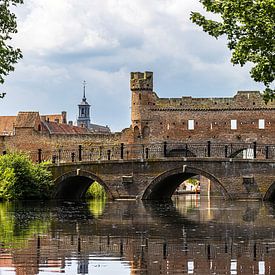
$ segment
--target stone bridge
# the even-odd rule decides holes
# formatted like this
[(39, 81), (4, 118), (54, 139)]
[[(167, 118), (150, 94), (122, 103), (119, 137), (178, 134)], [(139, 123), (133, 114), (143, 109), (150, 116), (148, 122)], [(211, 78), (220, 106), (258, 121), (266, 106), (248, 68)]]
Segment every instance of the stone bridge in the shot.
[(185, 180), (191, 177), (198, 175), (204, 176), (210, 180), (212, 185), (223, 195), (225, 199), (258, 199), (271, 200), (275, 199), (275, 159), (251, 159), (217, 158), (209, 157), (205, 158), (189, 157), (164, 157), (156, 159), (107, 160), (87, 161), (79, 161), (75, 162), (54, 164), (49, 167), (53, 175), (56, 187), (53, 197), (60, 199), (82, 199), (90, 185), (95, 181), (101, 184), (105, 189), (107, 194), (110, 199), (128, 199), (133, 198), (147, 200), (161, 200), (170, 199), (177, 187)]

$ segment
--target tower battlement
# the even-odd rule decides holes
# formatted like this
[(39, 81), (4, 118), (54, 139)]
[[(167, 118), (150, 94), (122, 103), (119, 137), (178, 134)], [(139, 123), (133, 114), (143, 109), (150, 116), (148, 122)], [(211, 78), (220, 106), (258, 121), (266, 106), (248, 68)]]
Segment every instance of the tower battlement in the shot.
[(147, 71), (143, 73), (141, 72), (131, 72), (130, 87), (131, 90), (133, 91), (137, 91), (148, 90), (153, 91), (153, 72), (149, 72)]

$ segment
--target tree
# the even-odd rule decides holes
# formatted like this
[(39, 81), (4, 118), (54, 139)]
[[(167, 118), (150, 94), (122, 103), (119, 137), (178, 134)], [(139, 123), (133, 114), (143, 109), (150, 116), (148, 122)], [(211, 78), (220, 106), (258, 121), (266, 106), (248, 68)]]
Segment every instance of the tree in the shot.
[[(18, 62), (18, 60), (22, 58), (22, 54), (21, 50), (17, 48), (13, 48), (12, 46), (8, 44), (8, 41), (12, 39), (11, 35), (17, 32), (17, 27), (16, 18), (15, 14), (11, 12), (10, 8), (18, 4), (22, 4), (24, 0), (0, 0), (0, 84), (4, 84), (4, 77), (8, 75), (10, 71), (14, 71), (14, 64)], [(3, 98), (5, 95), (5, 93), (1, 93), (0, 98)]]
[(274, 87), (275, 69), (275, 0), (200, 0), (205, 9), (209, 12), (220, 15), (220, 20), (217, 21), (209, 19), (197, 12), (191, 12), (191, 21), (202, 27), (205, 32), (214, 37), (217, 38), (223, 35), (227, 35), (228, 47), (232, 52), (231, 62), (242, 66), (248, 62), (252, 62), (253, 66), (250, 72), (252, 78), (257, 82), (261, 82), (265, 85), (264, 98), (266, 102), (275, 99)]
[(50, 198), (53, 186), (52, 177), (51, 173), (47, 170), (44, 164), (38, 164), (32, 163), (28, 156), (20, 153), (13, 153), (0, 156), (0, 199), (4, 200), (37, 199), (41, 199)]

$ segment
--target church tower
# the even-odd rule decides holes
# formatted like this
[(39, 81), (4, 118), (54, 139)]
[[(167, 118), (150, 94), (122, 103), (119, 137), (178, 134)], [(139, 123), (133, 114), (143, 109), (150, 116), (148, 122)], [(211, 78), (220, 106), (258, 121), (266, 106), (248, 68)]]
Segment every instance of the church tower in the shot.
[(86, 94), (85, 88), (86, 90), (86, 81), (84, 81), (83, 86), (83, 96), (82, 100), (80, 104), (78, 104), (79, 112), (78, 118), (77, 121), (77, 126), (81, 126), (83, 127), (90, 128), (90, 109), (91, 105), (87, 102), (85, 92)]

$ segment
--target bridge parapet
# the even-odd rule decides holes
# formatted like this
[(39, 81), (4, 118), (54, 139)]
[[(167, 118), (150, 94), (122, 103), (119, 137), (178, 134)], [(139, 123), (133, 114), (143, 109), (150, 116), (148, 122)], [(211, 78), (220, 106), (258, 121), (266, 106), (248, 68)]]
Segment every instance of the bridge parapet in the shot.
[(186, 157), (184, 158), (194, 157), (202, 159), (207, 158), (226, 158), (249, 159), (275, 159), (275, 145), (270, 144), (244, 143), (214, 143), (209, 141), (204, 143), (164, 142), (144, 144), (117, 144), (95, 145), (80, 145), (73, 148), (65, 148), (61, 147), (55, 150), (50, 150), (48, 151), (39, 149), (35, 151), (29, 152), (32, 159), (37, 162), (48, 161), (55, 163), (66, 163), (80, 161), (114, 160), (133, 160), (156, 159), (160, 159), (174, 157)]

